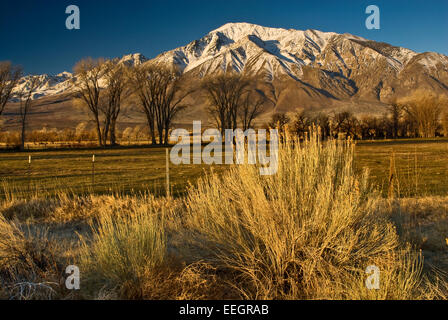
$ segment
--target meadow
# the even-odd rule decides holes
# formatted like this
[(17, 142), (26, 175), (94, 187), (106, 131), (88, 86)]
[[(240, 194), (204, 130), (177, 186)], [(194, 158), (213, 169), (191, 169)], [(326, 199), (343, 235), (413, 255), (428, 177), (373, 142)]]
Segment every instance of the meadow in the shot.
[[(442, 196), (448, 194), (448, 139), (406, 139), (400, 140), (362, 141), (357, 143), (355, 154), (355, 165), (358, 169), (365, 168), (369, 168), (371, 181), (380, 188), (384, 196), (388, 196), (389, 186), (393, 182), (396, 194), (400, 197), (411, 197)], [(391, 182), (391, 173), (394, 179)]]
[[(1, 154), (0, 171), (4, 182), (0, 203), (0, 298), (15, 299), (448, 299), (448, 229), (447, 164), (448, 141), (440, 139), (424, 140), (344, 142), (332, 140), (322, 143), (314, 134), (310, 140), (299, 144), (280, 144), (279, 167), (276, 175), (261, 177), (255, 165), (209, 166), (194, 165), (170, 166), (171, 197), (165, 195), (165, 149), (146, 147), (102, 149), (35, 151), (28, 153), (7, 152)], [(67, 290), (65, 268), (69, 265), (80, 266), (81, 290)], [(376, 265), (382, 274), (379, 289), (371, 290), (366, 286), (366, 267)], [(95, 154), (95, 181), (92, 181), (92, 154)], [(27, 163), (29, 153), (32, 157), (30, 170)]]
[[(1, 154), (0, 161), (0, 176), (7, 188), (23, 195), (36, 192), (52, 195), (62, 191), (77, 194), (93, 193), (97, 194), (114, 193), (133, 194), (131, 193), (148, 192), (158, 195), (164, 195), (166, 191), (166, 149), (159, 147), (124, 147), (111, 149), (98, 149), (35, 151), (27, 153), (11, 152)], [(184, 193), (189, 183), (194, 181), (206, 170), (210, 170), (210, 166), (200, 165), (177, 165), (170, 164), (170, 187), (172, 195), (178, 195)], [(92, 155), (95, 155), (95, 163), (92, 164)], [(31, 154), (31, 165), (28, 163)]]
[[(51, 195), (63, 191), (78, 194), (92, 193), (103, 194), (118, 192), (126, 194), (145, 192), (163, 196), (166, 192), (166, 161), (165, 148), (136, 146), (110, 149), (88, 149), (54, 150), (22, 152), (4, 152), (0, 154), (0, 179), (7, 188), (21, 194), (39, 192)], [(448, 139), (407, 139), (398, 140), (360, 141), (356, 143), (355, 154), (355, 167), (360, 171), (365, 168), (370, 169), (370, 179), (381, 191), (384, 196), (388, 196), (390, 184), (394, 185), (395, 193), (401, 197), (448, 195)], [(170, 165), (170, 187), (172, 195), (179, 196), (184, 194), (188, 185), (195, 182), (199, 176), (213, 168), (215, 170), (223, 170), (227, 166), (189, 165)], [(95, 155), (95, 163), (92, 169), (92, 155)], [(28, 155), (32, 156), (31, 165), (28, 164)], [(395, 175), (391, 181), (391, 174)]]

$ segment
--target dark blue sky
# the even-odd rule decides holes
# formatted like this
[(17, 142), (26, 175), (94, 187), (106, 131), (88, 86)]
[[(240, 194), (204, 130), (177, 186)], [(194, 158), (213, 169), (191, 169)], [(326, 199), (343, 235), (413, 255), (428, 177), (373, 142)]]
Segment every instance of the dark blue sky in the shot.
[[(292, 1), (280, 0), (199, 0), (177, 1), (123, 0), (34, 0), (0, 0), (0, 60), (9, 60), (24, 67), (27, 73), (46, 73), (55, 74), (65, 70), (71, 71), (73, 65), (80, 59), (88, 56), (97, 57), (115, 57), (130, 53), (140, 52), (151, 59), (160, 53), (186, 44), (229, 22), (247, 22), (272, 27), (292, 28), (304, 30), (310, 28), (341, 33), (347, 32), (367, 38), (406, 47), (419, 52), (434, 51), (448, 55), (448, 0), (346, 0), (342, 1), (330, 0), (296, 0)], [(381, 8), (381, 30), (367, 30), (365, 26), (365, 8), (372, 3)], [(65, 9), (70, 4), (78, 5), (81, 12), (81, 30), (66, 30), (65, 25), (66, 16)]]

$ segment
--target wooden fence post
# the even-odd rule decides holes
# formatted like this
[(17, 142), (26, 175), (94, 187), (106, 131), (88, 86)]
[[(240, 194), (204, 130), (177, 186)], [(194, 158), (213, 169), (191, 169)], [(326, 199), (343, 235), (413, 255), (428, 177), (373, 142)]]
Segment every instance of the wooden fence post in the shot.
[(95, 156), (93, 153), (92, 158), (92, 187), (94, 186), (95, 182)]
[(166, 148), (166, 193), (167, 197), (170, 197), (170, 185), (169, 168), (169, 148)]
[(30, 194), (31, 190), (31, 155), (29, 155), (28, 160), (28, 175), (27, 173), (28, 177), (28, 191)]

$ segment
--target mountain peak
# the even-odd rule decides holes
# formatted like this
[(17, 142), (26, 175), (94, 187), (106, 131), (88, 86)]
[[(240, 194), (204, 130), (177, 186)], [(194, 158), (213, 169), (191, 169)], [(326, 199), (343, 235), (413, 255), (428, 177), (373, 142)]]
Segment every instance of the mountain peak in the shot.
[(230, 31), (234, 32), (249, 33), (254, 31), (255, 30), (266, 30), (271, 29), (276, 30), (287, 31), (286, 29), (280, 28), (267, 27), (255, 24), (244, 22), (230, 22), (232, 23), (227, 23), (216, 29), (210, 32), (210, 33), (223, 32)]
[(262, 39), (264, 38), (275, 37), (281, 34), (284, 34), (289, 32), (288, 30), (281, 28), (266, 27), (260, 25), (243, 22), (238, 22), (236, 23), (228, 23), (210, 32), (208, 35), (220, 34), (236, 42), (250, 35), (255, 35)]
[(121, 63), (132, 66), (137, 65), (139, 65), (147, 61), (149, 60), (145, 57), (145, 56), (140, 53), (135, 53), (131, 54), (125, 55), (118, 61)]
[[(272, 77), (274, 73), (287, 74), (296, 79), (301, 73), (300, 69), (304, 66), (314, 62), (316, 58), (326, 46), (330, 39), (339, 34), (328, 32), (323, 32), (315, 30), (308, 30), (304, 31), (292, 29), (266, 27), (244, 22), (228, 23), (210, 32), (202, 38), (194, 41), (186, 46), (172, 50), (157, 57), (161, 62), (172, 63), (184, 72), (188, 72), (199, 67), (199, 74), (211, 73), (230, 68), (240, 71), (246, 68), (251, 57), (263, 56), (259, 64), (255, 63), (252, 67), (260, 67), (267, 68)], [(299, 74), (293, 75), (295, 69)], [(269, 63), (263, 63), (267, 59)]]
[[(446, 89), (448, 81), (436, 72), (448, 72), (448, 56), (432, 53), (419, 54), (407, 49), (369, 40), (346, 33), (325, 32), (313, 29), (301, 30), (268, 27), (242, 22), (226, 24), (210, 32), (200, 39), (193, 41), (186, 45), (161, 54), (152, 60), (156, 63), (163, 63), (176, 66), (183, 72), (199, 78), (232, 69), (238, 72), (261, 75), (270, 82), (276, 79), (290, 79), (298, 86), (303, 85), (303, 90), (311, 97), (316, 96), (326, 98), (345, 99), (355, 97), (365, 99), (384, 100), (402, 91), (406, 92), (410, 89), (423, 86)], [(36, 91), (37, 96), (58, 94), (70, 89), (72, 74), (63, 73), (56, 76), (40, 76), (45, 78), (43, 86)], [(139, 65), (149, 60), (140, 53), (133, 53), (114, 60), (130, 66)], [(410, 74), (419, 75), (417, 80), (402, 78)], [(26, 86), (29, 78), (22, 78), (21, 85)], [(401, 89), (405, 83), (408, 89)]]

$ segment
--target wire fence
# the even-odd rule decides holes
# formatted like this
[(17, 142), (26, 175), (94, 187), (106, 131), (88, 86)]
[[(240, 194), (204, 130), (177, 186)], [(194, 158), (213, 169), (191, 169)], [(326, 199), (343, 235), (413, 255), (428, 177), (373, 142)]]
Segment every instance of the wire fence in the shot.
[(0, 153), (0, 178), (2, 182), (2, 192), (3, 196), (10, 194), (25, 196), (40, 195), (49, 196), (62, 192), (67, 192), (79, 194), (90, 193), (104, 194), (109, 193), (123, 193), (128, 194), (148, 192), (158, 195), (167, 195), (178, 196), (184, 193), (190, 184), (194, 183), (203, 172), (210, 169), (210, 166), (200, 165), (174, 165), (169, 162), (169, 148), (140, 148), (136, 149), (120, 149), (53, 151), (27, 153)]

